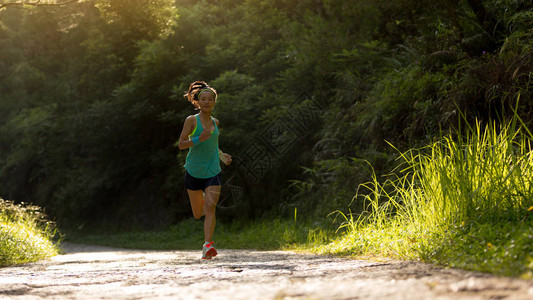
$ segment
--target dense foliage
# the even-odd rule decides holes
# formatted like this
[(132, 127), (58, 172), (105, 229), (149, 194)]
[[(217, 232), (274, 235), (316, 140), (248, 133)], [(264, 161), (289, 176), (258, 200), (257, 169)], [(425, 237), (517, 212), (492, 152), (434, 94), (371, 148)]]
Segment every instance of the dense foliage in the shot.
[(321, 218), (333, 210), (359, 209), (358, 202), (350, 202), (359, 184), (370, 179), (369, 161), (378, 175), (392, 170), (397, 153), (387, 142), (403, 150), (429, 142), (439, 131), (456, 125), (462, 111), (468, 120), (504, 119), (519, 98), (519, 114), (527, 124), (532, 120), (533, 6), (529, 0), (348, 1), (310, 0), (155, 0), (142, 2), (119, 0), (86, 0), (59, 7), (5, 8), (0, 13), (0, 196), (41, 205), (61, 223), (81, 228), (85, 225), (118, 225), (124, 228), (167, 225), (190, 214), (183, 183), (185, 151), (179, 152), (175, 146), (184, 118), (195, 110), (182, 96), (192, 80), (206, 80), (220, 92), (214, 115), (221, 121), (221, 148), (234, 156), (235, 165), (225, 169), (225, 178), (233, 181), (224, 189), (227, 200), (219, 212), (222, 218), (258, 217), (267, 213), (292, 214), (296, 211)]

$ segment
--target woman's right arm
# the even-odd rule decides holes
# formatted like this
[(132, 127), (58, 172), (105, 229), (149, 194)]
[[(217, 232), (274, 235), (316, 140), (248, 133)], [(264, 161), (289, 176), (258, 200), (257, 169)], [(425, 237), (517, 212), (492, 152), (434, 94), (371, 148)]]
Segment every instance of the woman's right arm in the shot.
[(188, 117), (187, 117), (184, 123), (182, 131), (179, 138), (178, 147), (181, 151), (182, 150), (189, 148), (193, 146), (193, 142), (189, 139), (189, 136), (193, 129), (195, 119), (190, 116)]

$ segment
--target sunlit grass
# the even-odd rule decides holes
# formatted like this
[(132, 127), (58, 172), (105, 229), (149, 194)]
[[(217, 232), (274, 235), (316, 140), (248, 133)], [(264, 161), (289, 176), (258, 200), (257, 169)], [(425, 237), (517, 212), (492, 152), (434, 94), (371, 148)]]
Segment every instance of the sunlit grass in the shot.
[(51, 224), (44, 219), (44, 216), (38, 207), (32, 206), (15, 205), (11, 202), (0, 199), (0, 266), (10, 265), (31, 262), (58, 254), (58, 250), (51, 240), (54, 233)]
[(404, 167), (400, 175), (380, 183), (377, 177), (361, 187), (367, 189), (362, 197), (368, 205), (368, 213), (357, 215), (342, 215), (346, 221), (341, 229), (346, 231), (344, 235), (329, 245), (317, 248), (317, 252), (351, 254), (365, 256), (385, 256), (403, 259), (412, 259), (512, 276), (532, 277), (533, 266), (533, 155), (531, 148), (531, 132), (516, 118), (505, 126), (499, 127), (493, 125), (483, 128), (478, 124), (464, 135), (446, 136), (428, 147), (403, 153)]

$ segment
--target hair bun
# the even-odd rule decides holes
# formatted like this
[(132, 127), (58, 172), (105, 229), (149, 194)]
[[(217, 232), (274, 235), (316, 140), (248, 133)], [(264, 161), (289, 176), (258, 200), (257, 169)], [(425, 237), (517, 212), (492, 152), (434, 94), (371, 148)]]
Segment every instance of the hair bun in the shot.
[(198, 109), (199, 107), (198, 102), (198, 98), (200, 91), (207, 88), (213, 91), (216, 98), (216, 91), (212, 88), (204, 81), (195, 81), (190, 84), (188, 91), (184, 96), (190, 102)]

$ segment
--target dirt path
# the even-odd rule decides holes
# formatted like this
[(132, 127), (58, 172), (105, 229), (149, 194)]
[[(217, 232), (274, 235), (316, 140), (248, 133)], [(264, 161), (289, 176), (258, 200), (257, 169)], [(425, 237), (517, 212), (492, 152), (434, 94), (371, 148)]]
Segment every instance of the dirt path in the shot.
[(217, 258), (210, 261), (201, 261), (199, 251), (142, 251), (78, 245), (65, 245), (67, 253), (42, 262), (0, 269), (0, 298), (5, 299), (220, 299), (426, 299), (533, 299), (533, 282), (501, 278), (473, 272), (440, 268), (420, 263), (391, 261), (387, 262), (364, 261), (277, 251), (262, 251), (220, 250)]

